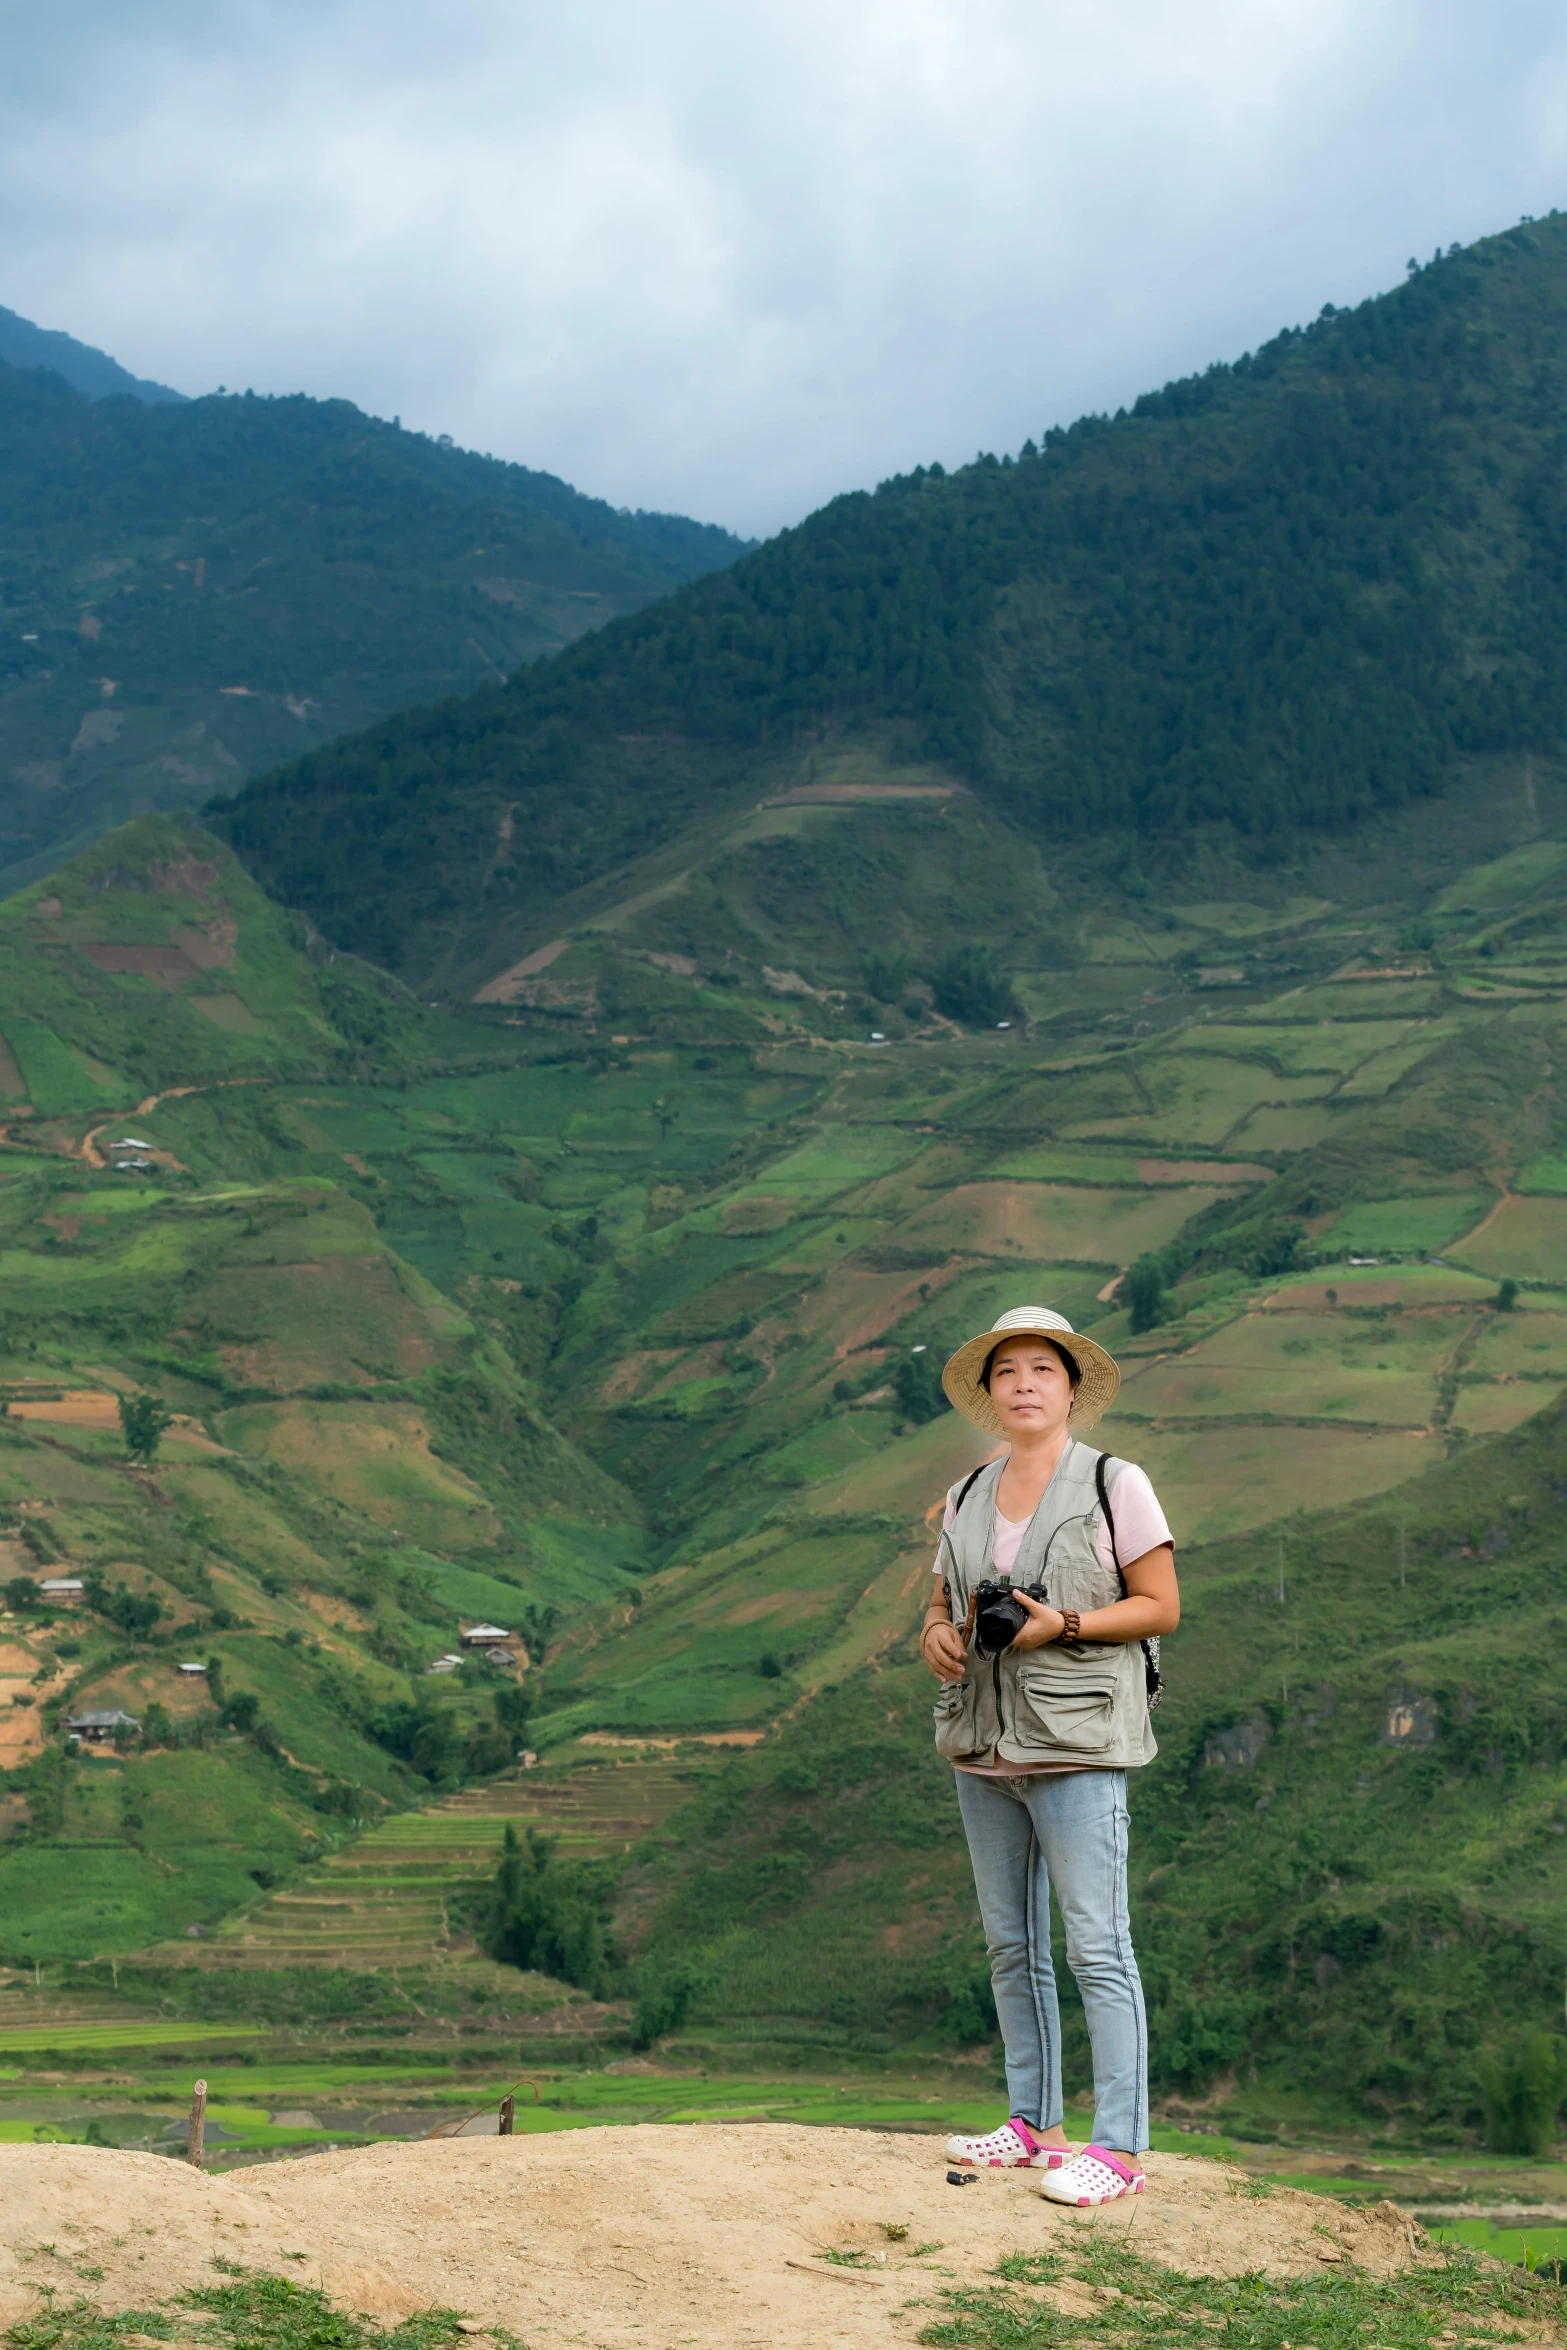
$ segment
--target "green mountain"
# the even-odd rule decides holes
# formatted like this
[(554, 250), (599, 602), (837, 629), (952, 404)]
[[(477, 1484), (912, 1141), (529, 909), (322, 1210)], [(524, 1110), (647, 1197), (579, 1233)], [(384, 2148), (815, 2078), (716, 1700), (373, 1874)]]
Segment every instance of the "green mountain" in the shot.
[(1306, 834), (1343, 828), (1437, 793), (1477, 760), (1550, 750), (1562, 740), (1567, 593), (1560, 556), (1560, 405), (1567, 386), (1567, 219), (1550, 218), (1440, 258), (1391, 294), (1285, 332), (1244, 358), (950, 476), (933, 466), (834, 503), (733, 566), (534, 669), (435, 710), (409, 712), (244, 788), (224, 823), (255, 870), (344, 944), (457, 993), (550, 936), (559, 898), (678, 838), (691, 823), (796, 789), (848, 756), (861, 786), (896, 786), (932, 769), (1052, 857), (1076, 841), (1102, 861), (1191, 859), (1203, 843), (1227, 844), (1264, 868)]
[(542, 473), (484, 458), (366, 416), (346, 401), (212, 397), (147, 405), (139, 398), (91, 396), (33, 361), (0, 367), (0, 888), (40, 876), (80, 841), (142, 808), (187, 806), (412, 700), (435, 700), (509, 672), (736, 556), (740, 541), (684, 518), (619, 512)]
[(130, 396), (149, 404), (183, 402), (185, 395), (157, 382), (136, 377), (107, 354), (59, 330), (44, 329), (0, 305), (0, 359), (7, 367), (51, 371), (92, 400)]
[[(861, 498), (493, 691), (399, 720), (246, 790), (215, 841), (183, 816), (141, 817), (0, 906), (0, 1526), (9, 1614), (0, 1628), (0, 1957), (54, 1967), (56, 1994), (215, 2017), (444, 2017), (531, 2060), (658, 2039), (674, 2062), (732, 2073), (923, 2049), (994, 2062), (965, 1860), (912, 1649), (941, 1493), (983, 1450), (938, 1393), (942, 1353), (1008, 1303), (1048, 1300), (1112, 1347), (1126, 1379), (1104, 1441), (1148, 1466), (1176, 1525), (1189, 1608), (1168, 1655), (1160, 1763), (1137, 1784), (1136, 1897), (1163, 2098), (1255, 2125), (1357, 2110), (1387, 2132), (1473, 2136), (1485, 2052), (1559, 2013), (1567, 1767), (1556, 1679), (1567, 1266), (1567, 775), (1552, 714), (1558, 589), (1549, 540), (1563, 223), (1444, 260), (1396, 294), (1035, 455)], [(150, 1469), (127, 1457), (117, 1400), (143, 1391), (177, 1415)], [(83, 1704), (136, 1715), (119, 1753), (70, 1756), (62, 1721)], [(511, 1664), (429, 1671), (478, 1616), (521, 1636)], [(489, 1891), (508, 1825), (560, 1838), (507, 1857), (508, 1918)], [(80, 1609), (43, 1603), (45, 1569), (88, 1583)]]
[[(1137, 1923), (1156, 2012), (1160, 2094), (1248, 2119), (1372, 2112), (1381, 2127), (1463, 2135), (1479, 2126), (1478, 2057), (1497, 2036), (1557, 2014), (1567, 1783), (1552, 1667), (1567, 1324), (1567, 1124), (1561, 1104), (1567, 777), (1542, 758), (1492, 762), (1445, 798), (1443, 826), (1393, 811), (1260, 870), (1208, 853), (1150, 903), (1126, 866), (1045, 864), (978, 800), (866, 798), (846, 765), (777, 806), (721, 814), (571, 902), (566, 943), (487, 1006), (448, 1016), (328, 949), (184, 819), (142, 819), (3, 909), (13, 973), (36, 973), (25, 1014), (0, 1013), (18, 1079), (0, 1143), (0, 1526), (10, 1585), (75, 1568), (93, 1586), (80, 1612), (21, 1603), (0, 1628), (2, 1955), (101, 1997), (214, 2017), (454, 2015), (531, 2054), (623, 2050), (633, 2003), (676, 2062), (737, 2071), (944, 2047), (990, 2065), (967, 1868), (912, 1649), (940, 1493), (982, 1449), (940, 1402), (931, 1366), (1000, 1305), (1044, 1297), (1110, 1344), (1127, 1377), (1104, 1441), (1148, 1465), (1177, 1525), (1189, 1609), (1170, 1651), (1159, 1764), (1137, 1786)], [(575, 1985), (495, 1965), (478, 1940), (505, 1825), (555, 1834), (562, 1915), (602, 1907), (613, 1958), (592, 1980), (563, 1935), (533, 1955)], [(1008, 1028), (950, 1017), (900, 939), (956, 920), (989, 869), (1010, 925)], [(477, 1615), (524, 1635), (530, 1669), (427, 1670)], [(115, 1397), (152, 1388), (178, 1416), (149, 1473), (127, 1461)], [(58, 1725), (83, 1704), (138, 1716), (124, 1753), (67, 1759)], [(871, 894), (870, 967), (836, 993), (800, 973), (849, 954), (845, 911)], [(1137, 1261), (1156, 1317), (1136, 1330), (1116, 1286)], [(49, 1093), (67, 1056), (94, 1099)], [(149, 1164), (128, 1175), (109, 1146), (131, 1133)], [(177, 1675), (189, 1655), (218, 1660), (203, 1689)], [(543, 1768), (501, 1767), (523, 1734)]]

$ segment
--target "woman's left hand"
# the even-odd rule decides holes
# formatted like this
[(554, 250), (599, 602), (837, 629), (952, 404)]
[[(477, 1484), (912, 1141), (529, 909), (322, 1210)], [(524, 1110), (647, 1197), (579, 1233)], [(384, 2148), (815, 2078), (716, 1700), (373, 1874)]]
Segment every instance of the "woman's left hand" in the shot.
[(1055, 1642), (1065, 1630), (1065, 1619), (1061, 1611), (1035, 1600), (1024, 1591), (1015, 1590), (1013, 1596), (1028, 1613), (1028, 1621), (1014, 1638), (1010, 1648), (1016, 1651), (1026, 1651)]

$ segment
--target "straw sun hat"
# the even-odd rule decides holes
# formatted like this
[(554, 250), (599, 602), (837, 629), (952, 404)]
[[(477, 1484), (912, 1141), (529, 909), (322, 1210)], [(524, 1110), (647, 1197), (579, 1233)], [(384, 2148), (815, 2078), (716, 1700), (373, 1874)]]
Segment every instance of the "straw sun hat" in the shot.
[(1001, 1420), (981, 1379), (986, 1363), (995, 1348), (1008, 1338), (1023, 1336), (1047, 1338), (1076, 1363), (1081, 1374), (1067, 1424), (1076, 1432), (1094, 1425), (1113, 1401), (1120, 1383), (1120, 1373), (1111, 1355), (1093, 1339), (1074, 1332), (1069, 1321), (1052, 1309), (1028, 1305), (1002, 1313), (991, 1329), (966, 1341), (945, 1364), (942, 1385), (949, 1400), (958, 1411), (989, 1434), (1004, 1434)]

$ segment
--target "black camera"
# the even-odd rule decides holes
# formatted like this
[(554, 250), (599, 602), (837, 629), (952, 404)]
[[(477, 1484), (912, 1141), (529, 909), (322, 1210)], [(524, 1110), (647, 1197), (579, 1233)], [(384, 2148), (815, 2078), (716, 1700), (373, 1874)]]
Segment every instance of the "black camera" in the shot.
[(986, 1660), (998, 1656), (1007, 1649), (1029, 1620), (1028, 1612), (1020, 1603), (1017, 1590), (1024, 1589), (1028, 1597), (1042, 1603), (1048, 1598), (1043, 1585), (1015, 1586), (1010, 1580), (987, 1579), (980, 1582), (974, 1589), (975, 1611), (973, 1629), (973, 1644), (978, 1654)]

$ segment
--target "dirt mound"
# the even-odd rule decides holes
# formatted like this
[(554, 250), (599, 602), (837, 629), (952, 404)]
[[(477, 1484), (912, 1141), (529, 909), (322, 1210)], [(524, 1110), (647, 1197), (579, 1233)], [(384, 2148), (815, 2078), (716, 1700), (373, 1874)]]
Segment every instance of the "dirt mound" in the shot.
[[(146, 2306), (213, 2278), (213, 2256), (319, 2283), (341, 2304), (387, 2320), (433, 2304), (458, 2309), (535, 2342), (577, 2337), (589, 2319), (594, 2343), (767, 2344), (773, 2350), (914, 2340), (941, 2285), (981, 2282), (1005, 2252), (1069, 2247), (1088, 2219), (1043, 2202), (1029, 2173), (988, 2172), (962, 2191), (948, 2186), (938, 2146), (927, 2138), (761, 2125), (595, 2128), (544, 2136), (385, 2144), (208, 2179), (165, 2157), (68, 2146), (0, 2146), (0, 2325), (34, 2308), (39, 2287), (86, 2294), (111, 2310)], [(1339, 2258), (1382, 2273), (1411, 2259), (1410, 2223), (1390, 2204), (1365, 2215), (1290, 2189), (1256, 2199), (1245, 2176), (1209, 2162), (1153, 2155), (1146, 2196), (1102, 2211), (1096, 2225), (1129, 2230), (1142, 2253), (1199, 2274), (1308, 2273)], [(832, 2265), (827, 2252), (866, 2254), (870, 2270)], [(1089, 2288), (1060, 2286), (1061, 2307)]]

